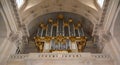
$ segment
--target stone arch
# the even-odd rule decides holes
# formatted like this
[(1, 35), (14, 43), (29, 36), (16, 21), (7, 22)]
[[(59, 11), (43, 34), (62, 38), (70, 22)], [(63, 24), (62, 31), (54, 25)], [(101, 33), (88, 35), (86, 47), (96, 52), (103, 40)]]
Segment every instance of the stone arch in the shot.
[(120, 17), (119, 19), (120, 15), (120, 5), (117, 11), (115, 19), (113, 23), (112, 30), (111, 32), (116, 41), (116, 42), (120, 43)]
[[(38, 2), (36, 2), (32, 4), (28, 3), (28, 4), (23, 11), (20, 11), (21, 15), (23, 19), (23, 23), (28, 24), (30, 23), (30, 20), (32, 20), (41, 15), (49, 13), (62, 11), (67, 12), (71, 12), (76, 13), (85, 17), (90, 20), (91, 20), (92, 23), (95, 24), (97, 23), (100, 15), (97, 10), (97, 6), (96, 8), (95, 3), (93, 3), (90, 1), (87, 3), (91, 2), (92, 5), (91, 6), (84, 3), (86, 2), (82, 1), (82, 2), (79, 0), (76, 1), (72, 0), (68, 1), (68, 0), (65, 2), (62, 0), (59, 2), (61, 3), (57, 3), (57, 4), (53, 2), (55, 0), (49, 1), (48, 1), (44, 0), (46, 1), (40, 0), (40, 2), (36, 3)], [(68, 4), (69, 5), (64, 5), (64, 4)], [(53, 5), (54, 3), (54, 7)]]
[(83, 28), (84, 27), (86, 32), (91, 33), (88, 35), (92, 35), (92, 33), (94, 25), (91, 21), (84, 17), (78, 14), (70, 12), (51, 12), (53, 13), (49, 13), (42, 15), (31, 21), (30, 22), (27, 26), (27, 27), (29, 31), (30, 35), (32, 35), (38, 27), (40, 22), (42, 22), (46, 23), (49, 18), (53, 18), (54, 19), (53, 17), (55, 17), (60, 13), (64, 14), (65, 16), (65, 17), (69, 18), (73, 18), (75, 23), (77, 23), (79, 21), (83, 24)]
[[(0, 34), (0, 42), (3, 43), (5, 38), (7, 37), (7, 31), (6, 24), (0, 11), (0, 31), (1, 29)], [(0, 43), (0, 45), (1, 45), (1, 44)]]

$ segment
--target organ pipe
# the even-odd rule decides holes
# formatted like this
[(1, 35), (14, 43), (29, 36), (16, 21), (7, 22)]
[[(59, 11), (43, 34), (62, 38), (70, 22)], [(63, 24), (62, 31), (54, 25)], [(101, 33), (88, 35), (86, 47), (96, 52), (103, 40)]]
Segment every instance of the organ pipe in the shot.
[[(50, 52), (57, 51), (65, 51), (72, 52), (72, 50), (71, 46), (73, 43), (77, 45), (77, 48), (80, 53), (83, 49), (86, 43), (86, 39), (83, 28), (82, 27), (80, 22), (79, 22), (76, 24), (74, 23), (72, 18), (69, 18), (69, 20), (64, 20), (65, 17), (63, 15), (59, 15), (57, 18), (57, 21), (55, 21), (51, 18), (49, 18), (47, 23), (46, 24), (44, 23), (40, 23), (40, 27), (38, 28), (36, 36), (34, 37), (36, 46), (39, 48), (39, 49), (41, 53), (44, 49), (43, 47), (45, 42), (49, 43), (50, 47)], [(75, 42), (78, 41), (77, 43)]]

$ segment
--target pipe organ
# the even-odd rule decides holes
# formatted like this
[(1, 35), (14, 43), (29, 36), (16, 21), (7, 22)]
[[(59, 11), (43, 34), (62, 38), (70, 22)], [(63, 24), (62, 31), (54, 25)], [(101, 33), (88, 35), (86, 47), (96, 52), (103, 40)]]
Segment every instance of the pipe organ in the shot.
[(64, 51), (69, 52), (82, 52), (86, 44), (86, 39), (87, 39), (85, 35), (83, 34), (85, 34), (80, 22), (74, 23), (73, 19), (71, 18), (70, 18), (67, 20), (66, 21), (64, 15), (60, 14), (59, 14), (56, 19), (49, 18), (47, 23), (46, 24), (42, 22), (41, 24), (40, 22), (40, 25), (38, 29), (35, 37), (34, 38), (36, 46), (40, 52), (57, 52), (55, 51), (60, 52)]

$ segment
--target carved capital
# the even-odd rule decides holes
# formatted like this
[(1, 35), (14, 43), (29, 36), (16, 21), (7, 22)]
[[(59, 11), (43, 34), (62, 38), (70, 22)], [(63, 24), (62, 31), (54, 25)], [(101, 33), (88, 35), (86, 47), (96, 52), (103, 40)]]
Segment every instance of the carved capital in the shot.
[(102, 42), (106, 42), (110, 41), (111, 37), (111, 33), (109, 31), (108, 33), (102, 34), (102, 38), (101, 36)]
[(11, 32), (9, 36), (9, 40), (13, 42), (17, 41), (19, 39), (19, 35), (12, 32)]

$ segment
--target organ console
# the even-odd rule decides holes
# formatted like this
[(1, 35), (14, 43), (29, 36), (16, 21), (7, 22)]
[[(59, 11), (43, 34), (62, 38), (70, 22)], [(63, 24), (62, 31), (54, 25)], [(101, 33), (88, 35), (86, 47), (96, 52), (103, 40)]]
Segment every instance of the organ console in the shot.
[[(35, 38), (34, 36), (35, 43), (40, 52), (42, 52), (46, 49), (44, 49), (45, 46), (44, 46), (46, 43), (50, 46), (47, 46), (49, 48), (49, 52), (60, 51), (60, 52), (63, 51), (72, 52), (73, 50), (77, 50), (78, 52), (82, 52), (86, 44), (87, 38), (84, 33), (84, 31), (82, 27), (80, 22), (79, 22), (76, 24), (74, 23), (72, 18), (68, 18), (70, 19), (67, 21), (64, 20), (65, 16), (64, 18), (64, 15), (60, 14), (57, 17), (57, 21), (55, 21), (51, 18), (49, 18), (47, 23), (46, 24), (44, 23), (40, 23), (40, 25), (38, 29)], [(72, 46), (73, 44), (74, 46), (74, 47)]]

